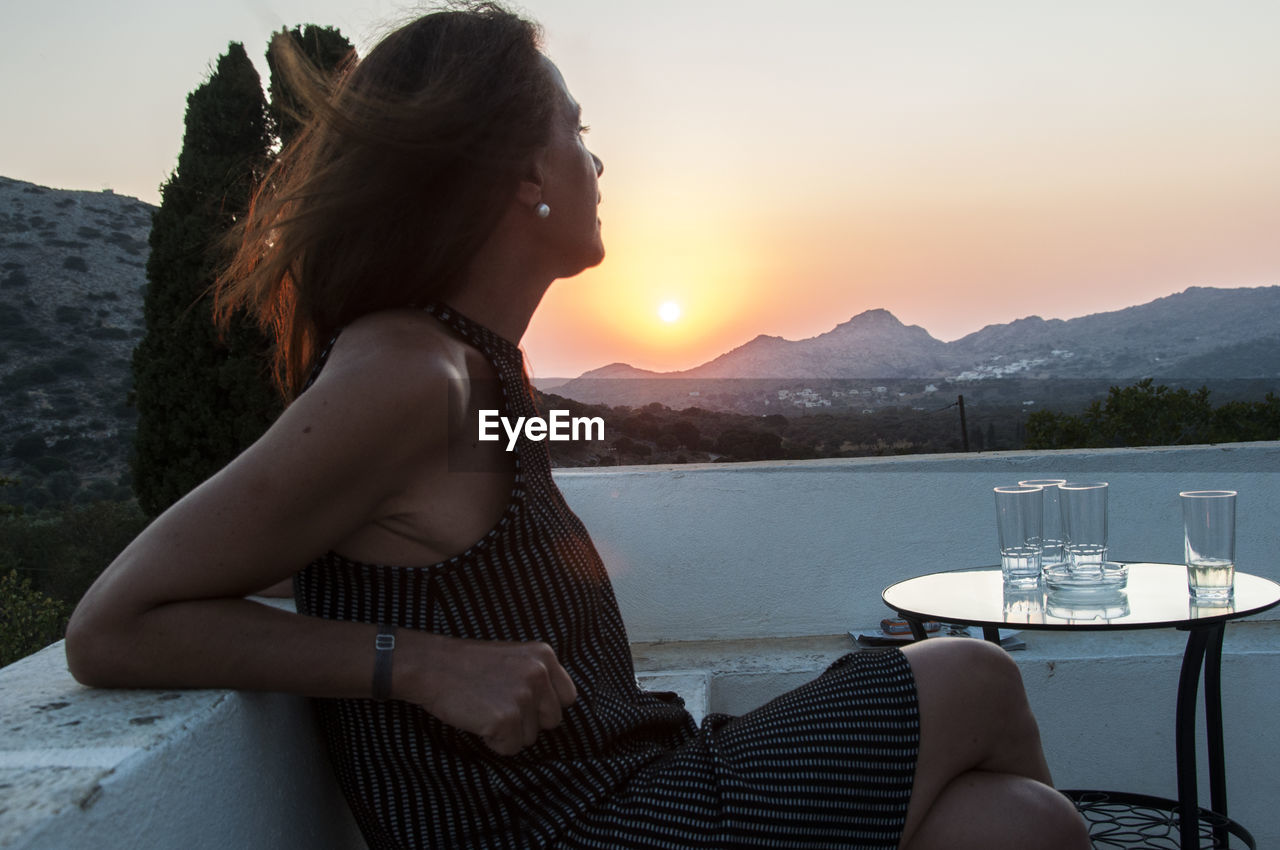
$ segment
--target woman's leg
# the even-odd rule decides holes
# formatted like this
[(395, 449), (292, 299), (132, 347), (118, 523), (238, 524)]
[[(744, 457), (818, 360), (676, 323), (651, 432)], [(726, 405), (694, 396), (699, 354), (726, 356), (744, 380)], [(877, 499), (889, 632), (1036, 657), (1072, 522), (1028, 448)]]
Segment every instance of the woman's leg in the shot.
[(920, 722), (920, 746), (912, 794), (900, 847), (915, 850), (975, 848), (1021, 850), (1028, 848), (1085, 850), (1090, 846), (1085, 825), (1071, 803), (1054, 790), (1041, 747), (1038, 728), (1026, 699), (1019, 672), (1004, 650), (988, 642), (968, 639), (932, 639), (904, 648), (916, 681)]

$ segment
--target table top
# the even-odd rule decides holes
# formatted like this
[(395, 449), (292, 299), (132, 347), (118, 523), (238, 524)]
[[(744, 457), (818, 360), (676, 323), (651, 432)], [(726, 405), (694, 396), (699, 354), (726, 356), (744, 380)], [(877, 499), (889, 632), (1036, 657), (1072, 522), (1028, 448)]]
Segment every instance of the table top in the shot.
[(1183, 564), (1130, 563), (1126, 588), (1119, 590), (1095, 590), (1070, 592), (1046, 591), (1042, 584), (1027, 590), (1005, 587), (999, 566), (938, 572), (895, 583), (881, 592), (884, 603), (904, 616), (966, 625), (1053, 630), (1089, 629), (1093, 630), (1186, 627), (1218, 623), (1262, 612), (1280, 603), (1280, 585), (1272, 580), (1236, 571), (1233, 603), (1226, 606), (1195, 605), (1188, 594), (1186, 570)]

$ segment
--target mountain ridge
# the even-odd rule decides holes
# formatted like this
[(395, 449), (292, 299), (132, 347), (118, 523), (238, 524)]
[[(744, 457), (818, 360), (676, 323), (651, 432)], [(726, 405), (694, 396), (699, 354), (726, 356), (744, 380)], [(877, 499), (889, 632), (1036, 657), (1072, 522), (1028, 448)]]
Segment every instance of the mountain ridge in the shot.
[[(1138, 305), (1067, 319), (1044, 319), (1036, 314), (1001, 324), (991, 324), (952, 342), (939, 341), (918, 325), (905, 325), (885, 308), (870, 308), (816, 336), (795, 341), (764, 333), (702, 364), (688, 369), (659, 372), (618, 363), (585, 372), (571, 381), (610, 378), (682, 379), (925, 378), (969, 380), (1019, 373), (1029, 376), (1070, 378), (1103, 376), (1119, 379), (1157, 375), (1189, 377), (1206, 370), (1215, 350), (1237, 349), (1280, 336), (1274, 318), (1280, 315), (1280, 286), (1222, 288), (1196, 286)], [(1280, 377), (1280, 359), (1269, 356), (1256, 358), (1256, 368), (1230, 378)], [(1178, 374), (1179, 363), (1192, 374)]]

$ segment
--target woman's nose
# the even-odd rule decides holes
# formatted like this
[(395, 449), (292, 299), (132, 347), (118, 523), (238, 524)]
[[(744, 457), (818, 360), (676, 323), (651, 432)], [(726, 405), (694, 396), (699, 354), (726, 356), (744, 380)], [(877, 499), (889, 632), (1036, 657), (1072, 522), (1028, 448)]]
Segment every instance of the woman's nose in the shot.
[(592, 156), (594, 163), (597, 176), (598, 177), (602, 176), (604, 171), (604, 166), (602, 160), (592, 152)]

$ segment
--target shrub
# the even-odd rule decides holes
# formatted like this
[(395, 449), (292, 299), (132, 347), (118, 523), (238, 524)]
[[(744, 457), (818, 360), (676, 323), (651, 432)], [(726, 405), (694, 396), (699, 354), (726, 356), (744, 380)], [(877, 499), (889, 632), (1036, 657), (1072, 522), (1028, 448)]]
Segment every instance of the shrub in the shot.
[(0, 572), (0, 667), (10, 664), (62, 638), (71, 612), (71, 606), (44, 594), (32, 587), (30, 581), (20, 577), (15, 569), (10, 569), (6, 572)]
[(87, 308), (81, 306), (61, 305), (55, 309), (55, 320), (60, 323), (69, 324), (75, 324), (84, 320), (87, 312)]
[(38, 434), (27, 434), (17, 439), (10, 448), (10, 455), (16, 458), (24, 460), (30, 460), (46, 454), (47, 449), (44, 438)]
[(0, 304), (0, 328), (9, 329), (21, 327), (27, 325), (27, 320), (22, 311), (10, 304)]
[(0, 288), (9, 288), (25, 286), (31, 281), (22, 268), (8, 270), (2, 279), (0, 277)]
[(106, 238), (107, 242), (116, 246), (127, 253), (135, 256), (139, 255), (148, 247), (145, 242), (135, 239), (123, 231), (115, 230)]
[(92, 371), (87, 361), (81, 358), (68, 356), (63, 356), (54, 359), (49, 365), (52, 370), (60, 376), (89, 377)]
[(50, 365), (43, 363), (37, 363), (21, 367), (15, 370), (0, 381), (0, 385), (9, 390), (20, 390), (49, 385), (57, 381), (59, 377)]
[(38, 513), (0, 516), (0, 555), (5, 569), (17, 569), (22, 577), (29, 579), (37, 590), (71, 606), (75, 604), (100, 573), (147, 524), (135, 501), (125, 501), (104, 501), (66, 507), (60, 510), (47, 509)]
[(44, 474), (49, 475), (56, 472), (69, 471), (72, 467), (71, 462), (64, 458), (47, 455), (34, 458), (29, 462), (32, 467)]
[(45, 488), (56, 504), (66, 504), (71, 502), (80, 489), (80, 482), (78, 477), (70, 471), (69, 464), (67, 469), (55, 470), (48, 474), (45, 480)]

